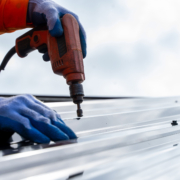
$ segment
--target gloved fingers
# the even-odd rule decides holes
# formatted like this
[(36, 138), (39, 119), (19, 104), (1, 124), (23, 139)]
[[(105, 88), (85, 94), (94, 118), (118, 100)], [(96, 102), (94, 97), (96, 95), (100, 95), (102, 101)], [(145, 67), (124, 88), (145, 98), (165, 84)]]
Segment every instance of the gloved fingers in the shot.
[[(61, 22), (59, 18), (59, 15), (58, 17), (57, 15), (56, 21), (54, 24), (54, 19), (49, 20), (48, 25), (49, 31), (51, 35), (51, 36), (55, 37), (59, 37), (63, 35), (63, 30)], [(58, 13), (56, 14), (58, 15)], [(52, 25), (53, 24), (55, 25)]]
[(60, 115), (56, 112), (57, 121), (59, 121), (65, 125), (67, 124), (62, 120)]
[(43, 60), (47, 62), (51, 59), (50, 58), (48, 52), (46, 52), (43, 56)]
[[(50, 141), (50, 139), (46, 136), (33, 127), (27, 118), (20, 115), (16, 113), (14, 113), (12, 119), (4, 117), (0, 117), (1, 121), (0, 120), (0, 125), (2, 120), (4, 122), (4, 126), (9, 129), (15, 132), (16, 132), (23, 137), (37, 143), (49, 143)], [(18, 121), (13, 120), (13, 119), (17, 119)]]
[(33, 126), (35, 128), (42, 133), (48, 137), (53, 141), (67, 140), (70, 138), (67, 135), (58, 128), (55, 126), (51, 124), (51, 120), (30, 109), (25, 109), (27, 110), (22, 110), (22, 115), (28, 118)]
[[(87, 53), (86, 48), (86, 34), (84, 29), (79, 20), (78, 16), (74, 13), (61, 6), (56, 3), (52, 1), (47, 1), (41, 0), (43, 1), (38, 1), (30, 0), (29, 3), (30, 4), (29, 7), (30, 16), (32, 16), (32, 18), (30, 18), (35, 26), (38, 26), (43, 24), (47, 24), (50, 34), (54, 37), (60, 37), (63, 33), (63, 29), (60, 18), (61, 18), (66, 14), (70, 14), (74, 16), (77, 20), (79, 24), (80, 28), (80, 35), (82, 50), (84, 59), (85, 58)], [(45, 59), (47, 59), (46, 56)]]
[(54, 37), (58, 37), (62, 35), (63, 34), (63, 30), (61, 22), (59, 18), (59, 13), (56, 7), (52, 4), (46, 3), (41, 4), (43, 5), (38, 5), (34, 10), (33, 14), (32, 15), (32, 21), (35, 26), (38, 26), (43, 24), (47, 24), (50, 34)]
[(56, 112), (51, 109), (46, 108), (40, 104), (37, 104), (36, 102), (34, 103), (30, 103), (28, 104), (28, 108), (34, 111), (47, 118), (54, 121), (59, 121), (58, 117), (59, 119), (59, 117), (56, 113)]
[(52, 109), (47, 106), (41, 101), (35, 97), (31, 95), (30, 95), (32, 100), (34, 100), (32, 101), (47, 109), (51, 110)]
[(66, 125), (66, 123), (62, 120), (60, 115), (56, 112), (56, 116), (58, 120), (62, 122), (62, 123)]
[(59, 13), (57, 9), (52, 7), (53, 8), (49, 8), (47, 11), (43, 12), (45, 13), (45, 16), (47, 20), (47, 24), (50, 34), (54, 37), (58, 37), (62, 36), (63, 32), (63, 30), (61, 22), (59, 17)]
[(86, 33), (83, 27), (79, 21), (79, 27), (80, 27), (79, 31), (81, 44), (82, 52), (83, 54), (83, 58), (85, 58), (87, 54), (87, 48), (86, 37)]
[[(86, 33), (84, 29), (84, 28), (79, 20), (79, 17), (74, 13), (70, 11), (66, 10), (66, 11), (63, 15), (68, 14), (66, 13), (73, 15), (76, 19), (79, 25), (79, 33), (80, 37), (81, 45), (83, 56), (83, 58), (85, 58), (87, 53), (87, 49), (86, 38)], [(62, 15), (60, 16), (62, 17)]]
[[(27, 95), (23, 95), (28, 98), (28, 100), (26, 104), (29, 105), (29, 104), (34, 103), (35, 103), (49, 110), (51, 110), (51, 108), (50, 108), (44, 104), (42, 104), (44, 103), (35, 97), (29, 94), (25, 94)], [(21, 96), (22, 96), (22, 95), (21, 94)], [(32, 103), (30, 103), (30, 102), (31, 102)]]
[(42, 103), (42, 102), (35, 98), (34, 97), (34, 101), (39, 105), (43, 107), (48, 110), (53, 111), (54, 111), (55, 114), (58, 119), (59, 120), (64, 124), (66, 123), (62, 120), (60, 115), (54, 110), (53, 110), (47, 106)]
[(56, 121), (52, 121), (52, 124), (56, 126), (60, 129), (65, 133), (67, 134), (70, 139), (76, 139), (77, 137), (75, 133), (67, 126), (66, 125)]
[(87, 54), (87, 48), (86, 37), (86, 33), (83, 26), (82, 25), (79, 20), (79, 17), (77, 15), (70, 11), (66, 10), (63, 10), (66, 12), (63, 14), (64, 13), (60, 13), (60, 17), (63, 17), (63, 15), (67, 14), (67, 13), (73, 15), (76, 19), (79, 25), (79, 33), (80, 37), (81, 45), (83, 56), (83, 58), (85, 58)]
[[(37, 104), (32, 103), (34, 104), (33, 105), (31, 104), (28, 105), (29, 108), (39, 112), (40, 114), (45, 116), (46, 118), (47, 116), (47, 112), (49, 115), (54, 114), (55, 118), (54, 119), (49, 116), (48, 117), (53, 120), (57, 120), (57, 119), (64, 124), (65, 124), (63, 120), (62, 120), (60, 115), (58, 113), (47, 106), (45, 105), (40, 101), (34, 97), (32, 96), (33, 101)], [(40, 106), (37, 107), (35, 106), (36, 104)], [(38, 109), (40, 110), (37, 110)]]
[(37, 26), (42, 25), (46, 25), (47, 21), (46, 16), (42, 13), (37, 12), (33, 12), (32, 17), (32, 19), (33, 25)]
[[(80, 26), (79, 33), (81, 44), (82, 51), (83, 55), (83, 58), (85, 58), (87, 54), (87, 47), (86, 38), (86, 34), (84, 29), (80, 22), (78, 20), (79, 24), (79, 28)], [(63, 30), (62, 25), (60, 19), (57, 19), (57, 20), (53, 28), (53, 29), (50, 30), (49, 28), (49, 30), (50, 34), (54, 37), (59, 37), (63, 34)], [(49, 55), (48, 54), (48, 53), (44, 54), (43, 57), (44, 61), (49, 61), (50, 59)]]
[[(75, 17), (79, 24), (80, 29), (79, 31), (81, 44), (83, 56), (83, 58), (85, 58), (87, 53), (86, 37), (86, 33), (82, 25), (79, 20), (78, 16), (72, 12), (62, 7), (59, 7), (61, 8), (57, 10), (53, 9), (49, 9), (46, 13), (47, 24), (49, 29), (50, 34), (54, 37), (58, 37), (62, 36), (63, 32), (63, 29), (60, 18), (62, 18), (66, 13), (73, 15)], [(48, 12), (52, 11), (51, 12), (51, 13)], [(51, 15), (51, 16), (48, 15), (52, 14)]]
[[(49, 125), (51, 123), (47, 120), (51, 120), (52, 125), (53, 125), (59, 128), (60, 130), (61, 131), (71, 139), (73, 139), (77, 138), (77, 137), (73, 131), (67, 126), (66, 126), (64, 122), (61, 118), (60, 115), (56, 114), (53, 110), (46, 108), (48, 109), (46, 109), (40, 105), (38, 104), (29, 104), (29, 108), (35, 111), (34, 114), (33, 118), (36, 119), (37, 119), (38, 116), (42, 118), (42, 122), (44, 121), (46, 122), (47, 121)], [(55, 141), (62, 140), (67, 140), (63, 137), (60, 139), (52, 139), (54, 138), (53, 134), (51, 139)], [(49, 137), (52, 135), (47, 134), (45, 134)], [(37, 127), (36, 127), (36, 128), (40, 129)], [(42, 132), (41, 129), (40, 131)], [(38, 114), (39, 112), (39, 116)], [(44, 131), (43, 133), (45, 133)]]
[[(42, 22), (41, 23), (40, 25), (45, 23), (47, 20), (47, 24), (50, 34), (54, 37), (59, 37), (63, 35), (63, 29), (60, 18), (62, 15), (62, 13), (59, 13), (55, 10), (54, 9), (51, 13), (52, 16), (50, 16), (49, 10), (44, 16), (40, 15), (42, 16), (40, 21), (36, 22), (38, 20), (34, 20), (33, 24), (38, 24), (38, 22)], [(85, 58), (87, 53), (86, 33), (82, 25), (79, 20), (78, 16), (71, 12), (67, 12), (66, 14), (68, 13), (73, 15), (77, 20), (79, 24), (80, 29), (79, 30), (80, 39), (81, 43), (82, 52), (83, 54), (83, 58)], [(50, 59), (48, 53), (45, 53), (43, 56), (44, 61), (49, 61)], [(35, 16), (38, 17), (38, 15)], [(44, 20), (47, 19), (46, 21)], [(43, 18), (44, 17), (46, 18)]]
[(28, 117), (35, 128), (37, 129), (48, 137), (53, 141), (69, 140), (68, 139), (70, 138), (67, 135), (55, 126), (49, 123), (46, 123), (41, 121), (35, 120), (31, 118)]
[(31, 129), (25, 129), (26, 131), (25, 136), (23, 133), (20, 135), (32, 141), (33, 142), (35, 142), (41, 144), (45, 144), (50, 143), (50, 138), (48, 137), (44, 134), (39, 131), (32, 126)]

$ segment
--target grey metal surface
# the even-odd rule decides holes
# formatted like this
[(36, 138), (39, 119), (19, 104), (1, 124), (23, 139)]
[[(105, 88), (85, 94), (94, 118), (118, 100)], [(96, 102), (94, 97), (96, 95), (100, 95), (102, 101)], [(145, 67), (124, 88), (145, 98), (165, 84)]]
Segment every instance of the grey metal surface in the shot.
[(75, 131), (79, 138), (77, 140), (55, 143), (48, 145), (39, 145), (33, 144), (24, 146), (17, 143), (11, 144), (11, 146), (0, 151), (0, 162), (1, 166), (0, 171), (0, 179), (12, 180), (21, 179), (31, 180), (42, 179), (54, 180), (61, 179), (79, 179), (83, 180), (88, 179), (98, 180), (121, 179), (180, 179), (180, 173), (179, 169), (180, 159), (180, 149), (179, 145), (180, 139), (180, 125), (172, 126), (171, 122), (175, 120), (180, 123), (180, 97), (172, 97), (168, 98), (131, 99), (92, 101), (86, 102), (82, 105), (84, 112), (84, 118), (76, 118), (75, 112), (76, 106), (70, 102), (64, 103), (47, 103), (47, 105), (57, 111), (71, 128)]

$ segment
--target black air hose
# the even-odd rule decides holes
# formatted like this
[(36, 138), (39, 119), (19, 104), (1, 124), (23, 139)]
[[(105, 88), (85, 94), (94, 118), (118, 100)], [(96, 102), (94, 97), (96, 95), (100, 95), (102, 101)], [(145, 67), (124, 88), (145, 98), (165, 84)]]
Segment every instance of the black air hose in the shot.
[(4, 70), (7, 64), (11, 58), (16, 52), (15, 46), (12, 48), (11, 48), (4, 58), (0, 66), (0, 73), (2, 69), (3, 70)]

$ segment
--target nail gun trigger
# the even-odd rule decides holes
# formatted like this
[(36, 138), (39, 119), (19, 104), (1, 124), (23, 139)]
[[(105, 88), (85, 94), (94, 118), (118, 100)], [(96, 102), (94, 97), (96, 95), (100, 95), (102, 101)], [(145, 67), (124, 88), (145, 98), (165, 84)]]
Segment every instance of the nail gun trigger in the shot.
[(39, 53), (43, 53), (43, 54), (47, 52), (48, 50), (47, 45), (45, 44), (43, 44), (37, 48), (39, 52)]

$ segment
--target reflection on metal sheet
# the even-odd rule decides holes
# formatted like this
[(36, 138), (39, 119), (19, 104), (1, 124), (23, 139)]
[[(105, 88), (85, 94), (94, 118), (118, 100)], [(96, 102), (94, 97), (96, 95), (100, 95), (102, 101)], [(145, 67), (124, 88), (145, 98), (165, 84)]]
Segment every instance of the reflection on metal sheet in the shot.
[[(48, 106), (59, 112), (66, 123), (69, 126), (75, 131), (79, 138), (76, 140), (52, 143), (49, 145), (40, 145), (24, 141), (17, 143), (8, 144), (1, 148), (0, 155), (0, 164), (3, 164), (0, 169), (0, 179), (12, 180), (19, 179), (24, 179), (28, 180), (35, 179), (82, 179), (80, 180), (91, 179), (95, 180), (104, 179), (104, 180), (115, 179), (180, 179), (180, 173), (178, 169), (180, 161), (180, 126), (176, 124), (180, 123), (180, 97), (173, 97), (171, 98), (129, 99), (93, 101), (88, 101), (83, 104), (84, 114), (83, 118), (77, 119), (75, 113), (76, 107), (71, 103), (47, 103)], [(171, 125), (172, 121), (177, 121), (174, 126)]]

